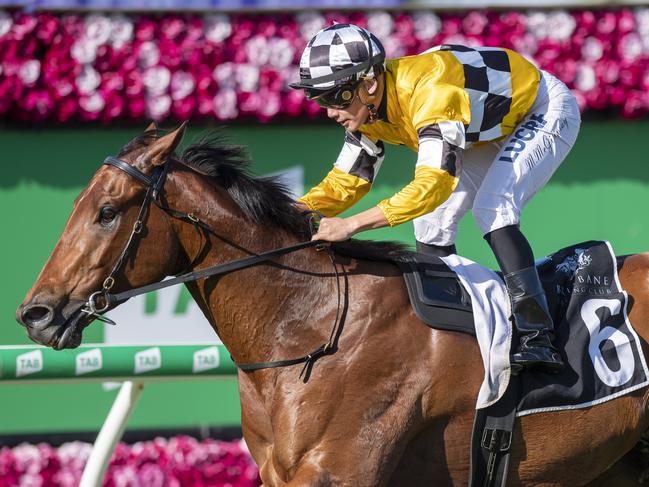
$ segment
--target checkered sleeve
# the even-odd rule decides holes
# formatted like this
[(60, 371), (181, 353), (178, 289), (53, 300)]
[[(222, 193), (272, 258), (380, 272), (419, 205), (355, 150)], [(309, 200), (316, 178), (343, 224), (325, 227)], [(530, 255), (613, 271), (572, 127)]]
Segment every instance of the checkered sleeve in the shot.
[(406, 222), (424, 214), (431, 212), (448, 198), (457, 186), (461, 165), (464, 143), (464, 125), (459, 122), (445, 121), (434, 124), (423, 126), (418, 130), (419, 148), (415, 177), (407, 186), (390, 198), (382, 201), (378, 204), (391, 226)]
[(345, 136), (345, 142), (334, 167), (320, 183), (299, 199), (311, 209), (318, 211), (329, 217), (335, 216), (349, 208), (362, 198), (369, 191), (384, 158), (384, 145), (382, 141), (375, 142), (358, 132), (351, 133), (347, 132)]

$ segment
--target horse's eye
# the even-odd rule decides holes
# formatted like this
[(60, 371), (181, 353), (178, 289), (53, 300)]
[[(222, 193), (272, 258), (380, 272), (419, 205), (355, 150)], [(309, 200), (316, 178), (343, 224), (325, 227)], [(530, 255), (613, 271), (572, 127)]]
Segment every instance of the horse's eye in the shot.
[(98, 220), (100, 224), (106, 226), (113, 222), (117, 215), (117, 210), (107, 206), (100, 209)]

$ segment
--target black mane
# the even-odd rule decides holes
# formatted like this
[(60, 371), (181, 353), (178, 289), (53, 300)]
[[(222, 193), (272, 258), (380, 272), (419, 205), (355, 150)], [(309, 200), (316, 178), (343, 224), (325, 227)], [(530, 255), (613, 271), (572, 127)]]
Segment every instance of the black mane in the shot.
[[(232, 197), (247, 217), (257, 224), (281, 228), (297, 236), (303, 240), (309, 240), (311, 233), (308, 219), (294, 205), (295, 201), (287, 187), (276, 177), (254, 177), (250, 171), (250, 160), (247, 150), (242, 146), (230, 144), (220, 132), (212, 132), (189, 146), (181, 155), (180, 161), (202, 174), (209, 176)], [(411, 253), (407, 246), (399, 243), (362, 240), (353, 240), (346, 242), (335, 243), (333, 247), (336, 252), (352, 258), (376, 261), (391, 261), (402, 260)]]

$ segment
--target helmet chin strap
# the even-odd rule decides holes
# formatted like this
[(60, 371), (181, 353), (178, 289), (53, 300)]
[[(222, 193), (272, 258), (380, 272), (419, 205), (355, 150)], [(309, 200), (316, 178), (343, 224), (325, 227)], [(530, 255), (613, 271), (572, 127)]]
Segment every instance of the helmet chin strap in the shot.
[[(366, 122), (370, 124), (378, 121), (378, 110), (374, 103), (369, 103), (364, 100), (365, 96), (361, 96), (361, 94), (359, 91), (359, 99), (364, 106), (368, 109), (368, 118)], [(370, 96), (365, 87), (361, 88), (364, 90), (366, 95)]]
[(367, 123), (373, 123), (377, 121), (378, 119), (378, 111), (375, 105), (370, 103), (371, 104), (365, 104), (369, 112), (368, 117)]

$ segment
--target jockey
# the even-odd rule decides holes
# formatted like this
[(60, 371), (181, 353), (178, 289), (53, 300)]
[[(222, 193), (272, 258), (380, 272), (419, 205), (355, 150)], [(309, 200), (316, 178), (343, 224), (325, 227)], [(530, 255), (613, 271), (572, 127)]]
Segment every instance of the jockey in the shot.
[[(457, 224), (470, 208), (503, 273), (520, 341), (511, 358), (512, 364), (554, 373), (563, 369), (562, 358), (552, 343), (553, 323), (536, 268), (532, 249), (519, 227), (521, 209), (546, 183), (574, 145), (581, 124), (576, 99), (559, 79), (537, 68), (520, 55), (508, 49), (451, 45), (437, 46), (418, 55), (385, 60), (385, 50), (372, 33), (352, 24), (336, 24), (317, 33), (305, 48), (300, 61), (300, 81), (290, 85), (327, 110), (327, 116), (345, 127), (345, 142), (333, 168), (320, 183), (301, 197), (298, 203), (325, 215), (313, 240), (342, 241), (363, 230), (398, 225), (413, 219), (417, 251), (442, 257), (455, 252)], [(384, 157), (384, 142), (406, 145), (418, 153), (413, 180), (400, 191), (370, 209), (344, 219), (335, 217), (361, 199), (370, 189)]]

